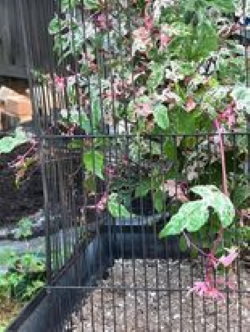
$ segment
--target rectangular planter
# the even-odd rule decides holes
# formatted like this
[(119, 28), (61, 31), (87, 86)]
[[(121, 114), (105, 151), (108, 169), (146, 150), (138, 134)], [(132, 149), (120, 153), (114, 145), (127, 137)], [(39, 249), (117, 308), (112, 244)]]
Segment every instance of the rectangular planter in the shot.
[[(164, 259), (181, 257), (178, 245), (178, 239), (174, 237), (165, 242), (158, 239), (157, 234), (150, 226), (130, 225), (132, 226), (110, 225), (101, 226), (100, 234), (94, 237), (91, 242), (79, 249), (75, 255), (59, 274), (56, 280), (50, 285), (40, 292), (27, 306), (17, 318), (9, 327), (7, 331), (29, 332), (62, 331), (65, 321), (77, 306), (78, 300), (88, 296), (87, 292), (87, 288), (93, 289), (98, 280), (102, 279), (108, 267), (112, 266), (115, 259), (124, 258), (160, 258)], [(79, 286), (79, 292), (70, 291), (77, 288)]]

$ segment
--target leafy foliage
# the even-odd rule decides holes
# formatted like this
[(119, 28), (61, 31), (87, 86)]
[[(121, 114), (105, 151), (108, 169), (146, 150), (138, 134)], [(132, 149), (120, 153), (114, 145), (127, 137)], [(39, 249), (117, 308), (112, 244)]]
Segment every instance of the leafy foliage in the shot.
[[(0, 274), (0, 297), (15, 299), (22, 302), (29, 300), (40, 290), (44, 283), (45, 279), (45, 259), (44, 254), (39, 253), (39, 251), (35, 252), (31, 251), (27, 242), (27, 251), (24, 253), (19, 253), (13, 250), (5, 250), (0, 253), (0, 260), (1, 264), (8, 265), (8, 271), (4, 274)], [(29, 219), (23, 218), (19, 223), (19, 229), (15, 235), (17, 239), (25, 239), (32, 234), (31, 228), (32, 224)]]
[(1, 139), (0, 140), (0, 154), (6, 154), (12, 152), (16, 147), (28, 142), (29, 140), (28, 136), (26, 134), (21, 128), (17, 128), (15, 131), (14, 136), (7, 136)]
[(250, 113), (250, 89), (249, 87), (241, 86), (236, 86), (233, 90), (232, 92), (232, 96), (236, 102), (237, 107), (239, 110), (246, 111), (249, 115)]
[[(113, 217), (129, 217), (133, 200), (152, 198), (152, 213), (165, 211), (170, 200), (170, 213), (175, 214), (162, 232), (162, 236), (178, 234), (184, 231), (190, 232), (193, 239), (198, 233), (205, 248), (208, 248), (207, 231), (213, 239), (221, 228), (232, 228), (235, 211), (230, 199), (217, 189), (222, 184), (220, 146), (219, 138), (201, 137), (181, 137), (177, 135), (213, 132), (245, 132), (247, 123), (245, 117), (249, 107), (249, 91), (244, 86), (245, 76), (244, 49), (237, 41), (235, 33), (239, 27), (234, 21), (235, 0), (170, 0), (134, 1), (132, 5), (125, 2), (120, 2), (118, 7), (111, 1), (108, 7), (102, 2), (93, 0), (86, 3), (88, 9), (84, 24), (84, 34), (82, 28), (81, 15), (77, 15), (79, 2), (75, 0), (70, 5), (66, 1), (61, 8), (63, 15), (54, 17), (50, 25), (50, 32), (54, 38), (54, 49), (64, 67), (64, 77), (53, 79), (59, 94), (68, 94), (68, 109), (62, 111), (62, 121), (66, 127), (80, 129), (81, 134), (86, 134), (86, 139), (82, 144), (84, 151), (82, 161), (87, 173), (88, 192), (91, 196), (98, 186), (92, 186), (96, 179), (105, 182), (105, 195), (96, 206), (97, 211), (106, 208)], [(237, 208), (247, 207), (248, 199), (245, 189), (246, 181), (236, 185), (235, 172), (243, 169), (248, 147), (248, 140), (224, 136), (225, 163), (228, 167), (228, 180), (233, 202)], [(115, 143), (109, 142), (110, 154), (108, 158), (99, 151), (105, 151), (106, 141), (94, 138), (92, 151), (87, 136), (92, 134), (102, 137), (115, 134)], [(71, 59), (72, 54), (77, 62), (77, 72), (72, 68)], [(189, 193), (201, 196), (200, 200), (190, 201)], [(208, 172), (213, 186), (206, 186)], [(133, 138), (122, 137), (116, 134), (129, 134)], [(76, 13), (69, 21), (69, 14), (73, 13), (72, 6)], [(180, 203), (184, 203), (176, 214)], [(202, 185), (193, 187), (198, 183)]]
[(178, 213), (173, 216), (161, 232), (160, 235), (161, 238), (171, 235), (176, 235), (182, 233), (185, 229), (189, 232), (197, 232), (208, 222), (209, 218), (209, 208), (212, 208), (217, 214), (221, 223), (223, 228), (226, 228), (230, 226), (234, 220), (235, 212), (233, 205), (227, 196), (222, 193), (214, 186), (196, 186), (190, 190), (202, 197), (202, 199), (200, 200), (184, 203), (179, 210)]
[(18, 227), (15, 236), (16, 239), (20, 239), (25, 238), (23, 239), (30, 237), (32, 234), (32, 222), (29, 218), (25, 217), (18, 222)]
[(163, 130), (168, 128), (169, 126), (169, 121), (168, 112), (167, 108), (163, 105), (156, 105), (154, 109), (154, 118), (157, 125)]
[(101, 179), (103, 179), (103, 173), (104, 157), (101, 153), (97, 151), (92, 150), (83, 154), (83, 162), (86, 168), (86, 170), (93, 174), (94, 174)]
[[(49, 31), (55, 38), (55, 51), (64, 62), (69, 74), (59, 80), (63, 80), (63, 85), (69, 98), (69, 110), (63, 118), (66, 122), (77, 124), (87, 133), (105, 133), (105, 128), (119, 125), (125, 122), (129, 124), (126, 130), (132, 133), (151, 133), (159, 132), (170, 133), (194, 133), (198, 126), (200, 131), (209, 131), (215, 118), (223, 119), (223, 126), (227, 129), (245, 128), (246, 124), (243, 114), (246, 110), (247, 100), (244, 92), (235, 87), (235, 75), (242, 85), (245, 77), (244, 49), (230, 39), (234, 33), (234, 23), (229, 17), (235, 13), (234, 0), (197, 0), (165, 1), (153, 0), (150, 7), (145, 1), (136, 1), (132, 7), (122, 2), (120, 11), (115, 4), (110, 4), (108, 9), (99, 2), (92, 0), (85, 5), (93, 15), (86, 15), (84, 34), (82, 28), (81, 15), (76, 15), (70, 20), (68, 14), (73, 12), (69, 10), (78, 6), (79, 2), (75, 0), (70, 5), (66, 2), (62, 4), (62, 17), (55, 16), (50, 25)], [(78, 60), (78, 72), (73, 75), (70, 62), (70, 54)], [(230, 103), (240, 103), (241, 107), (233, 106), (230, 120), (224, 113)], [(95, 66), (99, 60), (97, 55), (101, 51), (106, 53), (102, 65)], [(79, 105), (79, 95), (83, 96), (83, 100), (89, 100), (89, 105), (85, 101)], [(109, 62), (108, 57), (112, 52), (112, 57), (121, 60)], [(127, 39), (129, 31), (132, 31), (132, 38)], [(226, 87), (226, 93), (219, 93), (215, 95), (216, 91), (222, 92)], [(113, 71), (101, 70), (106, 66)], [(130, 53), (131, 47), (133, 51), (132, 58)], [(121, 66), (121, 61), (128, 65)], [(140, 13), (147, 12), (145, 17)], [(121, 29), (119, 21), (123, 22)], [(91, 111), (86, 110), (90, 106)]]
[(110, 195), (108, 202), (108, 209), (111, 215), (115, 218), (130, 218), (131, 216), (131, 214), (124, 205), (119, 202), (118, 195), (114, 193)]

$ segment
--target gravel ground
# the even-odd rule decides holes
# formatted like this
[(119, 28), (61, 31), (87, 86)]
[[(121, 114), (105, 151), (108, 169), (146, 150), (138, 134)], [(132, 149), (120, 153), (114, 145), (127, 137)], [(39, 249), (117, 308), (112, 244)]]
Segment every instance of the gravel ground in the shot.
[[(117, 260), (113, 267), (109, 269), (107, 279), (100, 282), (98, 286), (85, 301), (80, 309), (74, 313), (71, 319), (71, 327), (66, 331), (78, 332), (82, 331), (93, 332), (111, 332), (178, 331), (239, 331), (246, 332), (250, 331), (250, 294), (239, 295), (233, 292), (227, 293), (228, 301), (217, 301), (201, 298), (196, 295), (187, 295), (187, 289), (192, 286), (192, 281), (200, 280), (203, 271), (201, 262), (193, 262), (183, 261), (179, 266), (178, 261), (152, 260), (140, 260)], [(250, 291), (249, 274), (242, 267), (240, 286), (242, 291)], [(241, 315), (242, 329), (239, 329)], [(177, 289), (183, 288), (182, 293)], [(171, 292), (166, 290), (171, 288)]]

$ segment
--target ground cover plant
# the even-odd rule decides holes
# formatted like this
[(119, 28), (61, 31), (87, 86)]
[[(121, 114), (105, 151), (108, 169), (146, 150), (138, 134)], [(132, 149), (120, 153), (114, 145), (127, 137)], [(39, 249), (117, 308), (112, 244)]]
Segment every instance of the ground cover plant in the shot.
[(26, 241), (27, 248), (25, 252), (18, 252), (12, 248), (6, 249), (0, 251), (0, 264), (8, 266), (7, 272), (0, 274), (0, 297), (1, 305), (0, 326), (4, 331), (11, 319), (16, 316), (27, 302), (34, 297), (44, 284), (45, 278), (45, 258), (43, 253), (39, 251), (39, 247), (35, 251), (30, 247), (27, 239), (32, 235), (32, 222), (27, 218), (22, 218), (18, 224), (18, 228), (15, 235), (15, 239)]

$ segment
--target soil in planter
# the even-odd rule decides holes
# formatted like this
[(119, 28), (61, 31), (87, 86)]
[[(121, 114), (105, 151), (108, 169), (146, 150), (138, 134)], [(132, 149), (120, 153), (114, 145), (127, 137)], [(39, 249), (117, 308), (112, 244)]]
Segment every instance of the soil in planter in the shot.
[(19, 221), (23, 217), (33, 214), (43, 207), (43, 197), (41, 175), (39, 167), (35, 165), (31, 168), (28, 174), (28, 178), (18, 189), (15, 183), (15, 170), (9, 167), (9, 163), (16, 159), (18, 155), (25, 153), (28, 149), (29, 145), (25, 144), (15, 149), (12, 153), (1, 155), (0, 162), (0, 225), (7, 225), (11, 223)]
[[(203, 270), (201, 262), (196, 261), (182, 261), (180, 265), (178, 261), (168, 260), (140, 260), (117, 260), (113, 267), (109, 269), (108, 278), (100, 282), (98, 287), (93, 291), (71, 318), (67, 331), (87, 331), (128, 332), (185, 331), (189, 332), (196, 331), (240, 331), (239, 327), (241, 322), (241, 331), (250, 331), (250, 294), (231, 292), (225, 295), (228, 301), (215, 301), (187, 293), (187, 289), (191, 286), (194, 281), (201, 280)], [(242, 291), (250, 290), (249, 275), (242, 267), (240, 285)], [(182, 288), (182, 293), (178, 290)], [(183, 325), (180, 325), (181, 320)]]
[(18, 315), (22, 308), (24, 304), (21, 303), (11, 299), (5, 298), (0, 297), (0, 331), (3, 331), (5, 327), (7, 327), (11, 320), (15, 318)]

